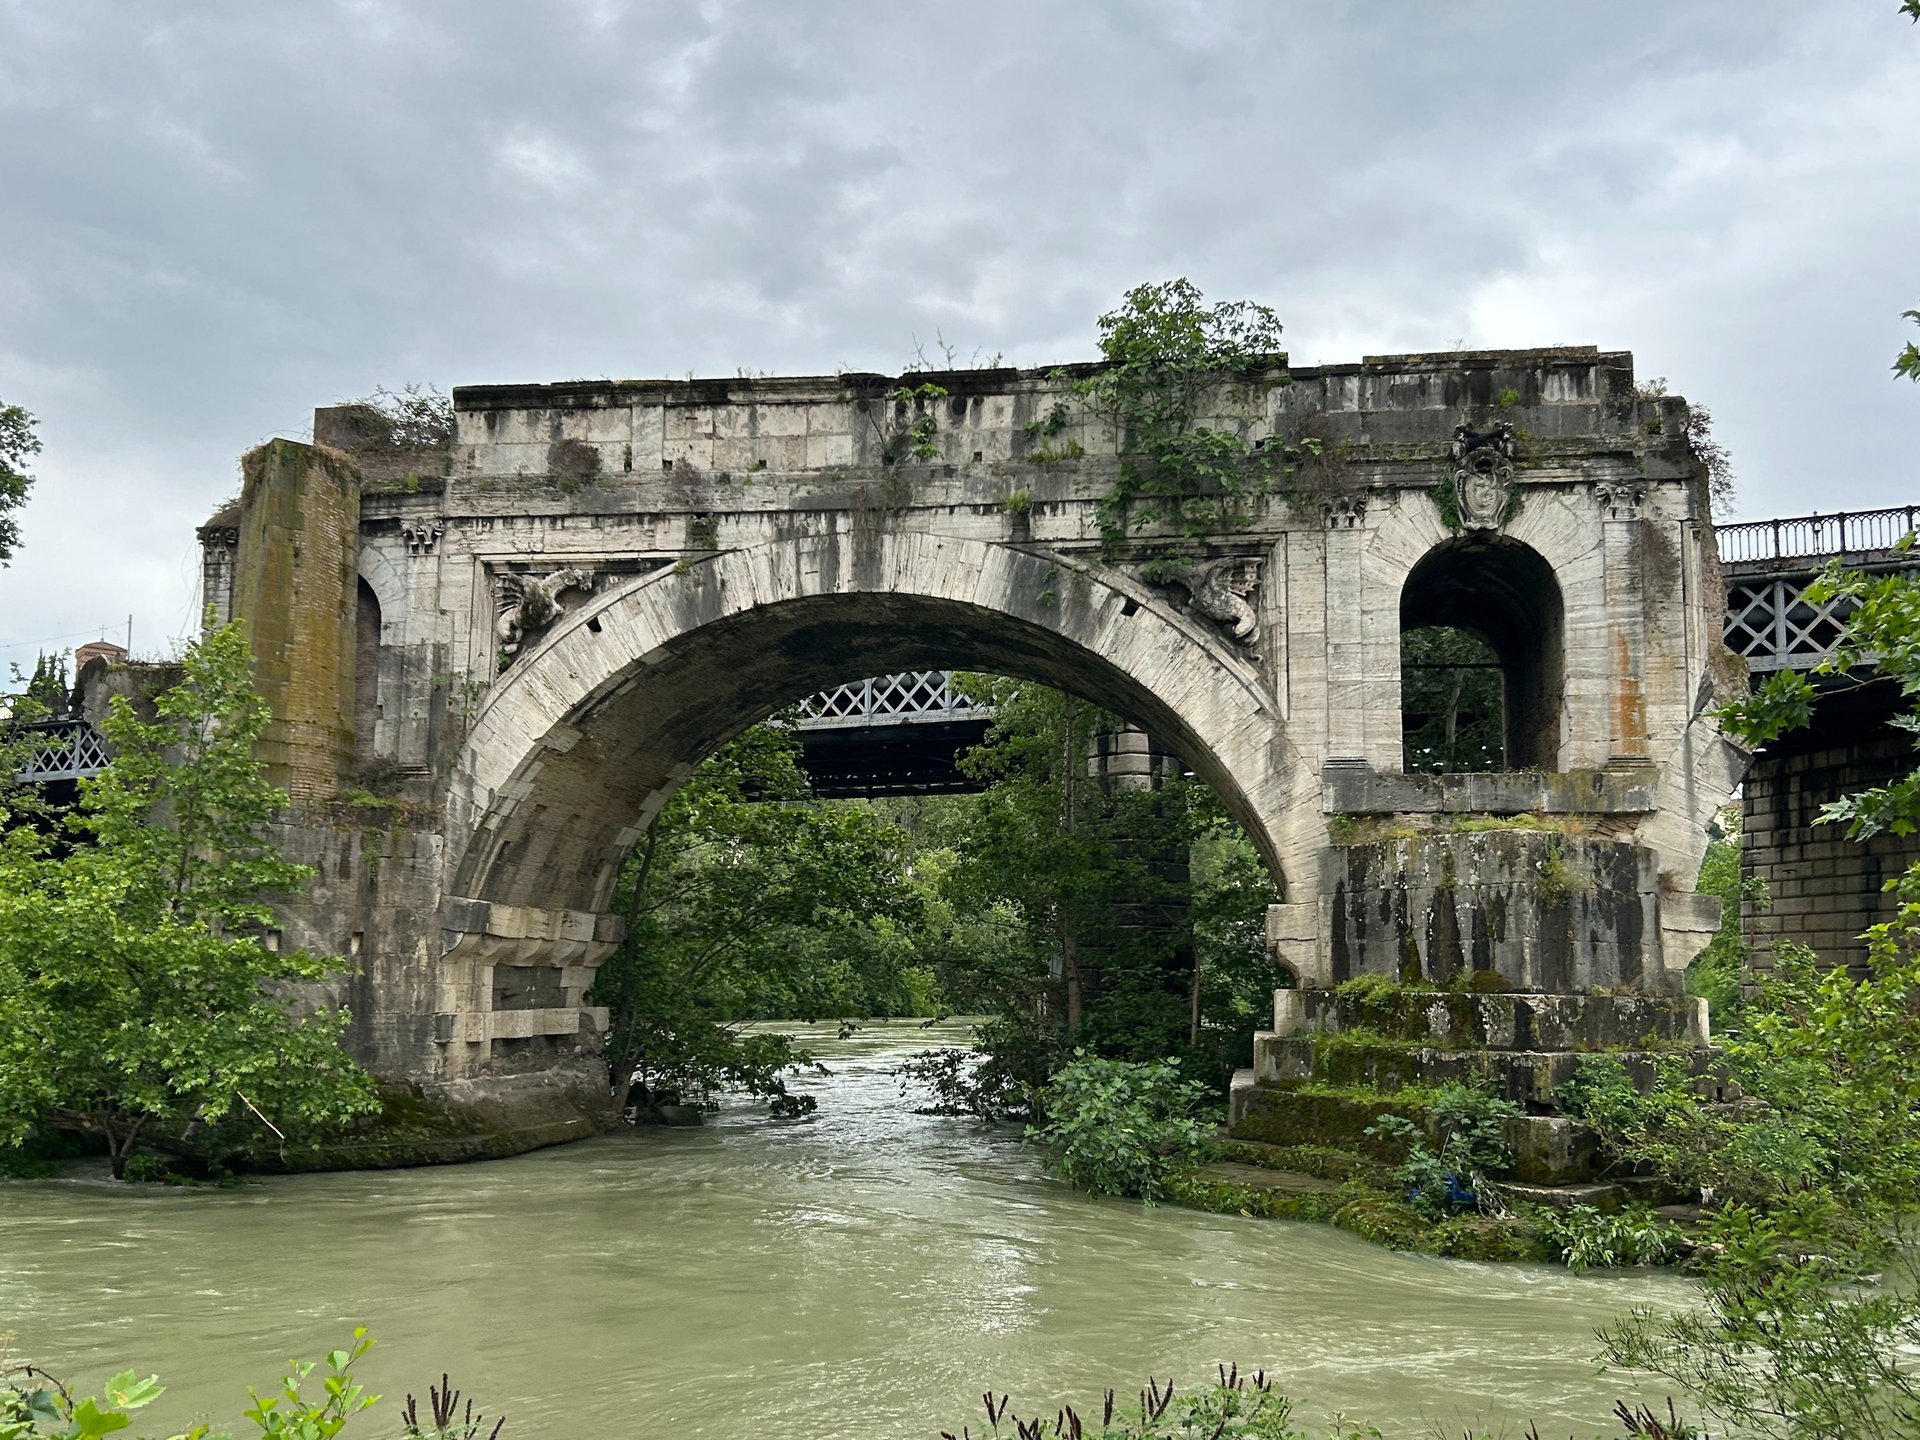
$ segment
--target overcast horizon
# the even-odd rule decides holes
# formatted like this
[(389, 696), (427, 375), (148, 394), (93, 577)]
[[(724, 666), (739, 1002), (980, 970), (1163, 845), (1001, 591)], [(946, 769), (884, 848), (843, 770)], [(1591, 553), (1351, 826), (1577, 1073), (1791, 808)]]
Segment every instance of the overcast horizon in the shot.
[(1711, 409), (1747, 517), (1920, 503), (1920, 388), (1891, 374), (1920, 298), (1920, 176), (1912, 102), (1920, 93), (1920, 32), (1893, 3), (1465, 4), (1388, 10), (1253, 3), (984, 4), (923, 10), (849, 4), (335, 3), (289, 11), (235, 3), (151, 7), (80, 0), (0, 0), (0, 399), (36, 413), (44, 446), (17, 556), (0, 574), (0, 665), (132, 627), (137, 652), (161, 653), (194, 627), (199, 522), (237, 488), (236, 457), (269, 436), (306, 434), (313, 408), (390, 386), (903, 368), (919, 348), (1028, 366), (1093, 357), (1096, 317), (1134, 283), (1186, 275), (1214, 299), (1255, 298), (1279, 310), (1295, 364), (1353, 362), (1365, 354), (1582, 344), (1634, 351), (1638, 372)]

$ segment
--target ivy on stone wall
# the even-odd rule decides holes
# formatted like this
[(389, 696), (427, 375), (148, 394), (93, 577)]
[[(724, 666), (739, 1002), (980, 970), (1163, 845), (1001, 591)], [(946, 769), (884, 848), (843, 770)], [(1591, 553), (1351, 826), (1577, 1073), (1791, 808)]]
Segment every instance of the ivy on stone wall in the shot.
[[(1458, 492), (1455, 480), (1449, 477), (1429, 489), (1428, 493), (1442, 522), (1449, 532), (1457, 535), (1463, 533), (1463, 525), (1458, 506)], [(1522, 493), (1517, 485), (1512, 490), (1499, 517), (1499, 524), (1503, 527), (1515, 520), (1523, 509)]]

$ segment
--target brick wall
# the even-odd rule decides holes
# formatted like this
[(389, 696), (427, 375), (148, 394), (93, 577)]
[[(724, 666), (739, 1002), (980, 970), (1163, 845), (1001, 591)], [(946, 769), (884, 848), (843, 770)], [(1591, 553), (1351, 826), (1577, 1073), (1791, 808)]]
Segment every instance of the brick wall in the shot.
[(1882, 884), (1920, 859), (1920, 837), (1879, 836), (1864, 842), (1848, 840), (1843, 826), (1814, 824), (1823, 805), (1847, 794), (1896, 780), (1920, 763), (1911, 737), (1886, 725), (1891, 697), (1874, 697), (1871, 706), (1819, 711), (1807, 737), (1788, 753), (1761, 752), (1743, 786), (1743, 873), (1763, 879), (1773, 900), (1770, 910), (1748, 903), (1744, 919), (1760, 965), (1782, 939), (1807, 944), (1825, 960), (1859, 969), (1866, 957), (1860, 933), (1889, 916), (1892, 906)]

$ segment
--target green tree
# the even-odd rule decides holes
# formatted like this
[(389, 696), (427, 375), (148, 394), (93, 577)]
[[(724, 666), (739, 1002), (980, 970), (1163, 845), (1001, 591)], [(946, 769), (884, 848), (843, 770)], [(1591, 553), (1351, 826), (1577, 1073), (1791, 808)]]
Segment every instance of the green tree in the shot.
[[(996, 712), (989, 736), (960, 763), (986, 789), (952, 803), (947, 841), (954, 854), (942, 887), (955, 913), (1004, 917), (1013, 928), (993, 957), (991, 1009), (1001, 1017), (991, 1049), (1016, 1048), (1032, 1062), (1059, 1063), (1074, 1045), (1110, 1058), (1147, 1062), (1179, 1054), (1197, 1076), (1222, 1081), (1244, 1052), (1281, 976), (1264, 946), (1264, 913), (1275, 893), (1259, 858), (1206, 785), (1188, 776), (1165, 777), (1151, 790), (1103, 784), (1087, 772), (1093, 737), (1120, 724), (1117, 718), (1065, 693), (1025, 681), (980, 681)], [(1050, 1044), (1032, 1031), (1035, 1025), (1055, 1033)], [(1026, 1089), (1046, 1077), (1027, 1074)]]
[(1202, 1162), (1211, 1151), (1209, 1127), (1193, 1117), (1205, 1097), (1204, 1087), (1184, 1077), (1173, 1060), (1144, 1063), (1103, 1059), (1078, 1050), (1050, 1079), (1045, 1104), (1047, 1122), (1029, 1130), (1029, 1136), (1044, 1150), (1053, 1169), (1076, 1187), (1097, 1194), (1130, 1195), (1151, 1201), (1160, 1197), (1169, 1178)]
[(1449, 626), (1427, 626), (1405, 632), (1402, 638), (1402, 679), (1405, 769), (1438, 773), (1493, 771), (1505, 769), (1505, 710), (1503, 674), (1497, 654), (1483, 638), (1469, 631)]
[(593, 995), (611, 1011), (606, 1053), (616, 1095), (636, 1072), (651, 1089), (670, 1089), (700, 1100), (725, 1087), (784, 1098), (783, 1071), (804, 1060), (783, 1035), (740, 1035), (736, 1022), (775, 1015), (801, 1018), (915, 1008), (930, 1003), (930, 988), (907, 932), (918, 916), (918, 896), (908, 878), (899, 833), (870, 807), (813, 800), (791, 731), (765, 724), (745, 732), (702, 763), (645, 830), (616, 895), (629, 926), (621, 948), (600, 968)]
[(24, 468), (30, 457), (41, 451), (41, 442), (34, 432), (35, 418), (21, 407), (0, 402), (0, 567), (9, 563), (19, 542), (20, 534), (15, 513), (27, 500), (35, 478)]
[(117, 1177), (143, 1137), (172, 1138), (228, 1118), (257, 1120), (279, 1129), (330, 1124), (374, 1108), (371, 1083), (339, 1046), (347, 1014), (296, 1005), (287, 987), (325, 980), (338, 962), (266, 944), (272, 914), (263, 900), (303, 883), (311, 872), (282, 858), (263, 832), (285, 795), (268, 785), (253, 749), (268, 716), (251, 683), (251, 659), (244, 637), (231, 625), (188, 649), (180, 683), (160, 696), (151, 723), (118, 699), (103, 729), (116, 754), (110, 767), (83, 788), (82, 841), (59, 852), (31, 826), (8, 828), (0, 839), (0, 1140), (17, 1145), (40, 1123), (103, 1136)]
[(1920, 1309), (1910, 1272), (1892, 1286), (1859, 1285), (1855, 1274), (1825, 1254), (1808, 1253), (1807, 1235), (1782, 1221), (1736, 1205), (1714, 1215), (1704, 1239), (1700, 1307), (1681, 1310), (1640, 1308), (1600, 1330), (1604, 1360), (1623, 1369), (1666, 1377), (1687, 1394), (1715, 1427), (1712, 1433), (1763, 1440), (1903, 1440), (1920, 1432), (1920, 1385), (1907, 1358), (1920, 1346)]
[(1696, 892), (1717, 897), (1722, 903), (1721, 923), (1713, 938), (1689, 966), (1687, 980), (1691, 992), (1708, 1000), (1716, 1028), (1724, 1028), (1738, 1013), (1749, 950), (1742, 929), (1743, 901), (1764, 909), (1771, 903), (1764, 879), (1742, 876), (1739, 806), (1730, 806), (1720, 815), (1724, 833), (1709, 843), (1697, 879)]
[(1317, 441), (1258, 446), (1237, 431), (1204, 424), (1204, 401), (1218, 387), (1245, 383), (1253, 375), (1284, 370), (1280, 320), (1269, 306), (1247, 301), (1208, 303), (1199, 288), (1183, 278), (1136, 286), (1098, 322), (1102, 368), (1075, 388), (1084, 404), (1114, 427), (1120, 444), (1121, 474), (1099, 511), (1103, 534), (1109, 544), (1119, 543), (1131, 530), (1163, 522), (1195, 535), (1229, 522), (1244, 499), (1271, 491), (1292, 466), (1321, 455)]

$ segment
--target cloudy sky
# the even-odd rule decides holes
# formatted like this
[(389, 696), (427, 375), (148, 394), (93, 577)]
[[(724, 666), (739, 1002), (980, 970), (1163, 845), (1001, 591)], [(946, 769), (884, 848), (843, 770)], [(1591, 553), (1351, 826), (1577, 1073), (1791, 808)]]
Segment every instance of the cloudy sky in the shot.
[(132, 624), (137, 650), (164, 650), (194, 615), (195, 524), (236, 488), (235, 456), (267, 436), (304, 433), (313, 408), (386, 385), (899, 368), (920, 344), (1036, 365), (1091, 355), (1094, 317), (1132, 283), (1185, 274), (1216, 298), (1261, 298), (1283, 313), (1297, 364), (1394, 351), (1588, 342), (1634, 350), (1641, 370), (1711, 408), (1750, 516), (1920, 502), (1920, 388), (1890, 377), (1907, 307), (1920, 305), (1920, 33), (1889, 0), (1311, 5), (1285, 0), (1011, 0), (1007, 3), (496, 3), (0, 0), (0, 398), (36, 412), (45, 446), (20, 554), (0, 575), (0, 663)]

